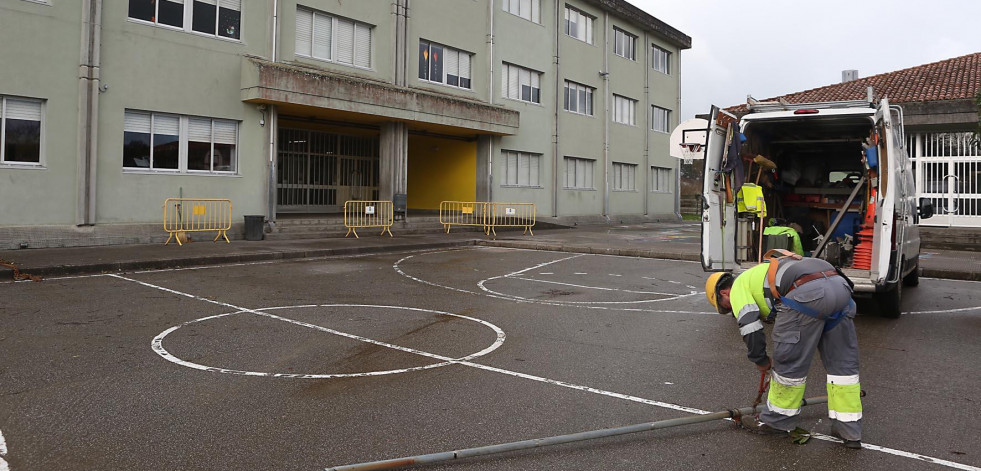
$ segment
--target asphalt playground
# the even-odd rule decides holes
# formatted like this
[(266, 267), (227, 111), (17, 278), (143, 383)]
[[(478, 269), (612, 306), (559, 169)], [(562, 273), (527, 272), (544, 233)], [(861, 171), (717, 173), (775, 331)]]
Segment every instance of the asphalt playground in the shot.
[[(201, 267), (50, 277), (42, 283), (2, 282), (0, 349), (0, 466), (10, 470), (204, 470), (227, 469), (312, 470), (689, 416), (751, 405), (760, 378), (746, 356), (732, 319), (709, 312), (701, 289), (705, 274), (696, 262), (507, 248), (468, 246), (369, 254), (221, 264)], [(804, 408), (801, 425), (816, 435), (803, 447), (786, 439), (753, 435), (722, 421), (430, 465), (424, 469), (936, 469), (981, 470), (977, 361), (980, 357), (981, 295), (976, 282), (923, 278), (919, 287), (904, 291), (904, 316), (894, 321), (863, 312), (856, 320), (860, 340), (865, 414), (865, 450), (847, 450), (825, 434), (831, 431), (823, 404)], [(824, 372), (817, 360), (809, 377), (806, 397), (824, 395)]]

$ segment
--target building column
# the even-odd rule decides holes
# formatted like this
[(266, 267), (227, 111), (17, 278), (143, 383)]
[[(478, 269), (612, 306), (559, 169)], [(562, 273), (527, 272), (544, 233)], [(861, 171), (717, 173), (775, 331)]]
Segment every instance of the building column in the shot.
[(492, 186), (493, 188), (493, 149), (494, 137), (489, 135), (480, 135), (477, 137), (476, 162), (476, 178), (475, 199), (478, 201), (493, 201)]
[(102, 0), (84, 0), (83, 5), (82, 38), (79, 71), (79, 92), (77, 184), (76, 225), (94, 225), (96, 221), (96, 201), (97, 177), (99, 94), (107, 89), (102, 87), (100, 79), (102, 11)]
[(395, 194), (407, 194), (408, 128), (407, 124), (400, 122), (389, 122), (381, 126), (379, 165), (380, 176), (379, 181), (379, 200), (393, 200)]

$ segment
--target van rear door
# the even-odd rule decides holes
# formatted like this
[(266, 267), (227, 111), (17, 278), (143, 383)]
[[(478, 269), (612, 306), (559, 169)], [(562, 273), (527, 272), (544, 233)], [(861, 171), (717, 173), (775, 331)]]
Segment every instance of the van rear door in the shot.
[[(711, 110), (707, 133), (703, 180), (702, 228), (701, 259), (703, 267), (706, 271), (731, 270), (736, 268), (735, 258), (736, 248), (736, 221), (734, 204), (726, 202), (726, 185), (724, 176), (721, 172), (726, 141), (726, 128), (717, 124), (721, 110), (713, 105)], [(732, 127), (736, 129), (736, 122), (732, 122)]]
[[(875, 115), (876, 128), (880, 133), (878, 148), (878, 184), (877, 201), (869, 203), (875, 204), (876, 210), (872, 260), (870, 278), (877, 285), (896, 281), (900, 275), (898, 266), (901, 260), (890, 260), (893, 249), (894, 214), (896, 201), (895, 197), (898, 193), (893, 186), (903, 184), (899, 180), (899, 173), (897, 168), (901, 161), (899, 157), (900, 148), (899, 137), (900, 133), (892, 119), (888, 99), (882, 99)], [(890, 263), (894, 265), (895, 271), (890, 272)]]

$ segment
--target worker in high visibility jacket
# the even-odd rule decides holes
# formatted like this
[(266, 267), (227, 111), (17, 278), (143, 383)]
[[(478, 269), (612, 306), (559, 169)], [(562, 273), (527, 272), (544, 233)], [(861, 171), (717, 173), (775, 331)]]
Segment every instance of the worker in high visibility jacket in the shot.
[[(828, 409), (832, 424), (832, 434), (843, 440), (848, 448), (861, 448), (861, 430), (862, 408), (860, 397), (858, 342), (853, 321), (856, 312), (851, 283), (825, 260), (795, 256), (760, 264), (743, 272), (736, 277), (726, 272), (713, 273), (706, 282), (706, 296), (720, 314), (733, 313), (748, 351), (748, 357), (761, 372), (771, 371), (770, 389), (762, 412), (757, 416), (743, 417), (743, 425), (758, 433), (786, 433), (796, 428), (808, 372), (815, 350), (819, 351), (827, 373)], [(772, 362), (766, 351), (766, 342), (762, 321), (777, 314), (772, 333), (773, 347)], [(779, 264), (768, 277), (769, 263)], [(770, 287), (770, 276), (774, 279), (775, 290)]]

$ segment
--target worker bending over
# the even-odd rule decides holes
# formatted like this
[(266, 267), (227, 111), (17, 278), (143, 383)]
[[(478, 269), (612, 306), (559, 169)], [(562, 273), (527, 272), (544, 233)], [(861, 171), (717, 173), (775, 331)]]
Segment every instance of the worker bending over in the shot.
[[(827, 389), (829, 416), (832, 423), (832, 434), (842, 439), (847, 448), (860, 448), (862, 408), (860, 397), (858, 342), (853, 321), (856, 312), (851, 283), (825, 260), (791, 255), (757, 265), (736, 276), (726, 272), (712, 273), (706, 282), (706, 296), (720, 314), (734, 313), (740, 332), (748, 349), (748, 357), (762, 373), (770, 369), (771, 377), (769, 393), (762, 412), (757, 416), (743, 416), (743, 425), (758, 433), (786, 433), (796, 428), (805, 388), (806, 378), (815, 350), (819, 351), (827, 373)], [(766, 341), (761, 320), (775, 315), (779, 311), (772, 331), (773, 349), (772, 363), (766, 352)]]

